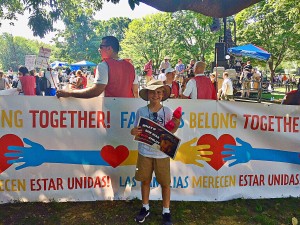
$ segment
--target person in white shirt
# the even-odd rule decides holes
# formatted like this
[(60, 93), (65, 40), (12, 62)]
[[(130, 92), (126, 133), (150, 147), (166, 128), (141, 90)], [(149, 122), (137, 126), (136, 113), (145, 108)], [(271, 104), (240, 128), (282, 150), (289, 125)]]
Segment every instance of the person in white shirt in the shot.
[(59, 81), (58, 77), (58, 73), (56, 71), (52, 71), (52, 68), (48, 67), (46, 73), (45, 71), (45, 76), (50, 83), (50, 88), (47, 88), (45, 92), (45, 96), (55, 96), (56, 94), (56, 90), (58, 86)]
[(226, 72), (224, 72), (223, 75), (223, 80), (222, 87), (218, 92), (218, 99), (221, 98), (223, 100), (229, 100), (233, 99), (233, 85), (231, 79), (229, 78), (229, 74)]
[(164, 81), (166, 80), (165, 69), (162, 69), (161, 74), (159, 74), (157, 80)]
[(257, 69), (253, 69), (252, 84), (252, 88), (257, 90), (258, 88), (259, 90), (261, 78), (261, 74)]
[(72, 74), (69, 79), (69, 83), (73, 85), (74, 84), (76, 83), (76, 78), (74, 74)]
[(163, 68), (165, 70), (170, 67), (171, 67), (171, 65), (169, 61), (170, 59), (171, 58), (167, 56), (166, 55), (164, 59), (161, 63), (159, 69), (161, 72), (162, 73)]

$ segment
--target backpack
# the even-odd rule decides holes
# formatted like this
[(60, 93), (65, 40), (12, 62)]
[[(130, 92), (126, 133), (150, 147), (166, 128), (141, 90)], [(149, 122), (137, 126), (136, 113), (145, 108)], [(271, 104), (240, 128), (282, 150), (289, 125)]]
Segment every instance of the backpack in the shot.
[(253, 74), (252, 73), (248, 73), (247, 75), (247, 79), (250, 80), (251, 80)]
[(12, 88), (17, 88), (18, 82), (20, 80), (13, 80), (12, 84)]
[(45, 77), (41, 77), (39, 83), (40, 81), (39, 85), (40, 87), (40, 91), (45, 91), (51, 87), (50, 81), (44, 76)]

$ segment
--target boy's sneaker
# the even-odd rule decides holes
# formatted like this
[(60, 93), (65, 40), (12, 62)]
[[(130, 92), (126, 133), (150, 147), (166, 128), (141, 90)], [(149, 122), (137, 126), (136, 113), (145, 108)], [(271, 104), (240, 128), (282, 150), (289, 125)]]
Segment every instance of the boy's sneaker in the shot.
[(135, 218), (135, 221), (139, 223), (143, 223), (145, 221), (146, 217), (148, 217), (150, 213), (150, 212), (148, 209), (147, 211), (145, 207), (142, 207), (139, 213)]
[(162, 215), (163, 219), (163, 225), (172, 225), (173, 224), (171, 220), (171, 214), (169, 213), (165, 213)]

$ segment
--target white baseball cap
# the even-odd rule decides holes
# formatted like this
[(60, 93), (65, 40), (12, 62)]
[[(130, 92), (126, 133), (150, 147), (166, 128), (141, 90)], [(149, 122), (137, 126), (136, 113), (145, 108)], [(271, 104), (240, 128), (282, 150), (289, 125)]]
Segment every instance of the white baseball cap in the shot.
[(174, 69), (170, 67), (165, 70), (165, 74), (173, 72), (175, 72), (175, 69)]

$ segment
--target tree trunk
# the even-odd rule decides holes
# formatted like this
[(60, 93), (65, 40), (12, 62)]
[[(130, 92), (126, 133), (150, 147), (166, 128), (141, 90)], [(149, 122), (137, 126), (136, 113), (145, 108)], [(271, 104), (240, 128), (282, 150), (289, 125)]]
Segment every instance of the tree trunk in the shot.
[(189, 10), (197, 12), (207, 16), (219, 18), (227, 17), (235, 14), (248, 7), (263, 0), (140, 0), (140, 2), (144, 3), (157, 9), (161, 11), (168, 12), (173, 12), (181, 10)]
[(272, 59), (268, 61), (268, 65), (271, 73), (271, 84), (273, 84), (273, 79), (275, 75), (275, 71), (273, 59)]

